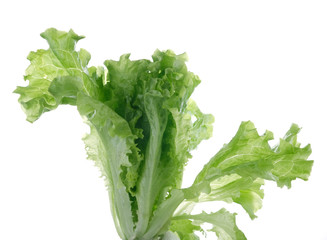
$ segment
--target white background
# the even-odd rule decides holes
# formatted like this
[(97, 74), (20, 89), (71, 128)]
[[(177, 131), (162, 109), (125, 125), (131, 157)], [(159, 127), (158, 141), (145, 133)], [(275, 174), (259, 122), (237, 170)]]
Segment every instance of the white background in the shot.
[[(24, 85), (23, 79), (24, 71), (29, 64), (26, 58), (29, 51), (47, 47), (47, 43), (38, 35), (47, 28), (52, 27), (67, 31), (71, 28), (77, 33), (87, 37), (77, 45), (88, 50), (92, 55), (91, 65), (100, 65), (106, 59), (117, 59), (121, 54), (131, 52), (133, 59), (150, 57), (155, 49), (171, 49), (178, 53), (187, 52), (189, 57), (189, 69), (200, 76), (202, 83), (196, 90), (193, 97), (204, 112), (212, 113), (216, 119), (213, 138), (204, 142), (194, 153), (194, 157), (186, 169), (185, 186), (189, 185), (201, 167), (226, 142), (234, 135), (241, 121), (252, 120), (262, 134), (266, 128), (274, 132), (276, 138), (282, 137), (293, 121), (303, 127), (299, 140), (305, 144), (312, 143), (313, 153), (310, 158), (316, 160), (308, 183), (300, 180), (294, 182), (292, 190), (279, 189), (272, 183), (266, 183), (263, 208), (258, 212), (258, 218), (252, 222), (241, 208), (223, 204), (228, 210), (238, 210), (237, 223), (250, 240), (327, 240), (327, 184), (326, 123), (327, 31), (327, 1), (279, 1), (180, 1), (95, 1), (17, 1), (13, 0), (0, 2), (0, 122), (0, 239), (5, 240), (72, 240), (77, 239), (118, 240), (111, 218), (107, 194), (98, 171), (86, 157), (81, 137), (88, 130), (73, 107), (66, 106), (45, 114), (34, 124), (27, 123), (17, 101), (18, 96), (11, 93), (17, 85)], [(222, 204), (206, 205), (212, 211)]]

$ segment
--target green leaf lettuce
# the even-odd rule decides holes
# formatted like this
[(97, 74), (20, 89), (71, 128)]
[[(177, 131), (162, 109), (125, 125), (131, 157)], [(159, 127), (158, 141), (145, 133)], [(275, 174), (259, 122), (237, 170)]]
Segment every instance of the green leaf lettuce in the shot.
[[(55, 109), (62, 104), (68, 104), (76, 107), (82, 118), (90, 127), (90, 132), (83, 138), (88, 156), (100, 170), (108, 190), (111, 210), (117, 231), (121, 239), (128, 240), (172, 239), (192, 240), (199, 239), (199, 235), (212, 231), (218, 239), (239, 240), (246, 238), (236, 225), (235, 214), (224, 209), (211, 213), (193, 214), (193, 208), (198, 202), (217, 201), (234, 202), (242, 206), (252, 219), (256, 217), (256, 213), (262, 206), (264, 180), (275, 181), (279, 187), (291, 187), (291, 182), (298, 178), (305, 180), (309, 177), (313, 162), (307, 160), (311, 152), (310, 144), (302, 148), (296, 139), (300, 129), (295, 123), (275, 147), (271, 147), (269, 141), (273, 139), (273, 134), (268, 131), (262, 135), (258, 134), (252, 122), (242, 122), (235, 136), (203, 167), (190, 187), (182, 189), (183, 171), (188, 161), (192, 157), (191, 153), (202, 141), (211, 137), (214, 118), (209, 114), (204, 114), (190, 97), (200, 81), (199, 77), (188, 70), (186, 65), (187, 54), (176, 55), (172, 50), (162, 51), (156, 49), (151, 60), (130, 60), (130, 54), (123, 54), (119, 60), (106, 60), (101, 67), (88, 66), (91, 56), (85, 49), (76, 50), (76, 43), (83, 38), (72, 31), (64, 32), (51, 28), (40, 35), (49, 43), (49, 49), (32, 52), (27, 56), (30, 63), (24, 79), (29, 82), (27, 86), (17, 88), (14, 92), (20, 95), (19, 101), (30, 122), (34, 122), (44, 113)], [(211, 224), (212, 228), (205, 230), (205, 224)]]

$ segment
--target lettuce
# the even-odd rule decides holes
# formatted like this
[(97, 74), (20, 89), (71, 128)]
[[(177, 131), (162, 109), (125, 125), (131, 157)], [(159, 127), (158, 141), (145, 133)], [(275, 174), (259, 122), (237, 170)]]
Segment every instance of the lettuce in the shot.
[[(32, 52), (27, 56), (31, 63), (26, 72), (25, 79), (30, 83), (24, 87), (18, 87), (14, 92), (20, 95), (19, 101), (30, 122), (34, 122), (44, 113), (55, 109), (62, 104), (68, 104), (76, 107), (84, 121), (90, 126), (90, 131), (84, 138), (88, 158), (94, 161), (103, 176), (109, 195), (111, 210), (118, 234), (123, 240), (177, 239), (190, 240), (199, 238), (198, 234), (204, 234), (208, 231), (215, 233), (218, 239), (247, 239), (236, 225), (235, 214), (224, 209), (211, 213), (192, 214), (193, 207), (199, 202), (218, 201), (233, 202), (241, 205), (253, 220), (256, 213), (262, 206), (264, 180), (275, 181), (279, 187), (291, 187), (291, 182), (298, 178), (305, 180), (309, 177), (313, 162), (307, 160), (311, 152), (310, 144), (302, 148), (296, 139), (300, 129), (295, 123), (275, 147), (271, 147), (269, 141), (273, 139), (273, 134), (267, 130), (263, 135), (259, 135), (251, 121), (242, 122), (234, 138), (219, 151), (202, 169), (191, 186), (187, 188), (181, 188), (184, 168), (191, 156), (191, 151), (195, 149), (201, 141), (209, 138), (212, 133), (213, 115), (202, 113), (190, 96), (200, 81), (198, 76), (188, 71), (185, 63), (187, 59), (186, 54), (177, 55), (171, 51), (155, 51), (151, 60), (130, 60), (130, 54), (122, 55), (118, 61), (106, 60), (103, 67), (89, 67), (90, 54), (84, 49), (76, 50), (75, 45), (82, 37), (72, 31), (64, 32), (51, 28), (40, 35), (49, 43), (49, 49)], [(212, 228), (204, 228), (208, 223)]]

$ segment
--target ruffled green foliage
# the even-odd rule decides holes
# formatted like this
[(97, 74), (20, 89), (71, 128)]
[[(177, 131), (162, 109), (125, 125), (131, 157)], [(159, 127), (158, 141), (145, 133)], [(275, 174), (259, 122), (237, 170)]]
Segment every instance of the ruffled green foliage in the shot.
[(200, 214), (193, 215), (185, 214), (178, 216), (174, 217), (172, 221), (171, 228), (175, 230), (182, 239), (192, 240), (195, 239), (200, 239), (194, 233), (194, 231), (198, 231), (205, 232), (200, 226), (204, 223), (209, 223), (212, 225), (212, 229), (207, 230), (215, 233), (218, 239), (225, 240), (235, 239), (242, 240), (246, 239), (243, 233), (237, 228), (235, 221), (235, 214), (230, 214), (226, 209), (222, 209), (217, 212), (208, 214), (208, 213), (203, 212)]
[(300, 129), (294, 123), (279, 144), (273, 148), (269, 145), (268, 141), (273, 139), (273, 134), (267, 130), (261, 137), (257, 132), (252, 122), (242, 122), (241, 126), (233, 139), (227, 144), (205, 165), (203, 169), (198, 175), (192, 187), (184, 190), (187, 199), (199, 202), (220, 200), (228, 202), (235, 202), (241, 205), (247, 211), (251, 218), (255, 218), (255, 212), (262, 207), (263, 190), (260, 188), (264, 183), (264, 179), (275, 181), (279, 187), (287, 186), (291, 188), (291, 181), (297, 178), (307, 180), (312, 167), (313, 161), (306, 160), (311, 153), (310, 145), (301, 148), (299, 143), (295, 140)]
[[(307, 159), (311, 152), (309, 145), (302, 149), (296, 139), (299, 129), (295, 124), (277, 146), (271, 148), (268, 141), (272, 139), (272, 133), (267, 131), (264, 135), (260, 136), (251, 122), (243, 122), (234, 138), (227, 144), (209, 161), (198, 175), (193, 185), (185, 189), (181, 189), (184, 168), (191, 156), (190, 151), (196, 148), (201, 141), (210, 137), (212, 132), (213, 115), (203, 114), (193, 101), (189, 99), (195, 88), (200, 82), (199, 77), (188, 71), (185, 63), (187, 59), (186, 54), (177, 55), (171, 51), (155, 51), (151, 60), (130, 60), (130, 54), (122, 55), (118, 61), (108, 60), (104, 62), (105, 67), (89, 67), (90, 54), (84, 49), (76, 50), (75, 45), (82, 37), (72, 31), (64, 32), (53, 29), (49, 29), (40, 35), (49, 42), (49, 49), (31, 52), (28, 57), (32, 64), (27, 68), (25, 79), (30, 83), (25, 87), (18, 87), (14, 92), (20, 94), (19, 101), (27, 116), (27, 121), (34, 122), (45, 112), (55, 109), (61, 104), (76, 106), (83, 119), (90, 127), (90, 132), (84, 138), (88, 158), (94, 161), (105, 180), (109, 195), (112, 213), (117, 231), (122, 239), (134, 240), (165, 239), (176, 239), (191, 240), (199, 239), (198, 233), (214, 232), (218, 239), (245, 239), (244, 235), (236, 226), (235, 215), (223, 209), (214, 213), (191, 214), (193, 206), (198, 202), (213, 201), (237, 202), (247, 211), (251, 218), (255, 218), (255, 213), (262, 205), (264, 179), (276, 181), (278, 186), (291, 186), (291, 181), (297, 178), (307, 180), (313, 163)], [(212, 224), (212, 228), (208, 229), (203, 228), (204, 223)]]

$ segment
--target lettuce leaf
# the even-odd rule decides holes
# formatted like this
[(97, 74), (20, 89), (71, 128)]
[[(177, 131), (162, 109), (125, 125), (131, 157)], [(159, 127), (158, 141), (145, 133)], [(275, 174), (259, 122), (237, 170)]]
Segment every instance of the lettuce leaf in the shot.
[[(18, 99), (30, 122), (34, 122), (44, 113), (55, 109), (62, 104), (68, 104), (76, 107), (82, 118), (90, 127), (90, 132), (83, 138), (88, 156), (100, 170), (109, 194), (111, 211), (117, 231), (121, 239), (132, 240), (169, 239), (184, 240), (199, 239), (198, 233), (214, 232), (218, 239), (246, 239), (244, 235), (237, 227), (234, 213), (230, 213), (225, 209), (212, 213), (192, 214), (193, 208), (198, 202), (217, 201), (234, 202), (241, 205), (253, 220), (256, 213), (262, 206), (264, 180), (275, 181), (279, 187), (291, 187), (291, 182), (298, 178), (305, 180), (309, 177), (313, 162), (307, 160), (311, 152), (310, 144), (302, 148), (296, 139), (300, 129), (295, 123), (275, 147), (271, 147), (268, 142), (273, 139), (273, 134), (267, 130), (264, 135), (259, 135), (252, 122), (242, 122), (234, 138), (219, 151), (200, 171), (191, 187), (182, 189), (183, 169), (191, 157), (191, 153), (202, 141), (211, 137), (214, 118), (211, 114), (204, 114), (190, 97), (196, 87), (200, 82), (199, 77), (188, 70), (186, 65), (187, 57), (186, 53), (178, 55), (170, 50), (164, 51), (156, 50), (150, 59), (130, 60), (130, 54), (124, 54), (117, 60), (106, 60), (103, 67), (88, 66), (91, 56), (85, 49), (76, 50), (76, 43), (83, 38), (72, 31), (65, 32), (50, 28), (40, 35), (49, 43), (49, 50), (42, 49), (30, 53), (28, 57), (31, 63), (26, 72), (25, 78), (28, 82), (28, 86), (18, 87), (14, 92), (20, 95)], [(212, 228), (205, 230), (205, 224), (211, 224)]]
[(185, 194), (187, 200), (199, 202), (212, 201), (217, 201), (234, 202), (240, 204), (247, 212), (252, 219), (256, 217), (254, 213), (262, 207), (262, 199), (264, 194), (261, 188), (265, 180), (275, 181), (279, 187), (287, 186), (289, 189), (291, 186), (291, 181), (299, 178), (307, 180), (311, 171), (313, 161), (308, 161), (307, 159), (311, 153), (311, 149), (310, 144), (302, 148), (296, 139), (300, 129), (297, 125), (293, 124), (285, 136), (278, 145), (271, 147), (268, 142), (273, 139), (273, 135), (270, 131), (266, 131), (261, 137), (257, 132), (252, 122), (248, 121), (241, 124), (238, 131), (233, 139), (227, 144), (205, 165), (203, 169), (196, 178), (193, 185), (189, 188), (184, 190)]
[[(18, 87), (14, 92), (20, 94), (19, 102), (20, 102), (27, 116), (28, 121), (33, 122), (39, 118), (43, 113), (55, 109), (61, 103), (60, 99), (64, 97), (70, 98), (74, 98), (74, 96), (70, 94), (71, 91), (82, 90), (93, 96), (97, 95), (95, 87), (93, 83), (89, 78), (86, 67), (90, 59), (90, 54), (85, 50), (75, 51), (75, 44), (84, 37), (76, 34), (71, 30), (68, 32), (58, 31), (52, 28), (45, 31), (41, 36), (48, 41), (50, 48), (46, 50), (41, 49), (28, 55), (28, 59), (31, 63), (27, 69), (24, 79), (29, 81), (29, 85), (25, 87)], [(53, 90), (56, 93), (55, 96), (49, 92), (49, 87), (54, 80), (57, 82), (63, 82), (66, 86), (59, 91)], [(73, 88), (79, 87), (77, 89), (69, 89), (69, 85), (73, 86)], [(62, 97), (56, 100), (56, 95), (58, 98), (61, 93)], [(70, 82), (75, 82), (76, 84), (68, 84)], [(68, 103), (64, 101), (63, 103)]]
[(229, 240), (233, 239), (238, 240), (246, 240), (245, 235), (240, 231), (236, 225), (235, 218), (235, 214), (231, 214), (224, 208), (216, 212), (210, 214), (203, 212), (199, 214), (194, 215), (186, 214), (178, 216), (173, 218), (171, 230), (175, 228), (179, 236), (183, 239), (199, 239), (194, 232), (199, 231), (206, 232), (199, 226), (204, 223), (208, 223), (212, 225), (212, 228), (207, 230), (215, 233), (218, 239), (225, 240)]

